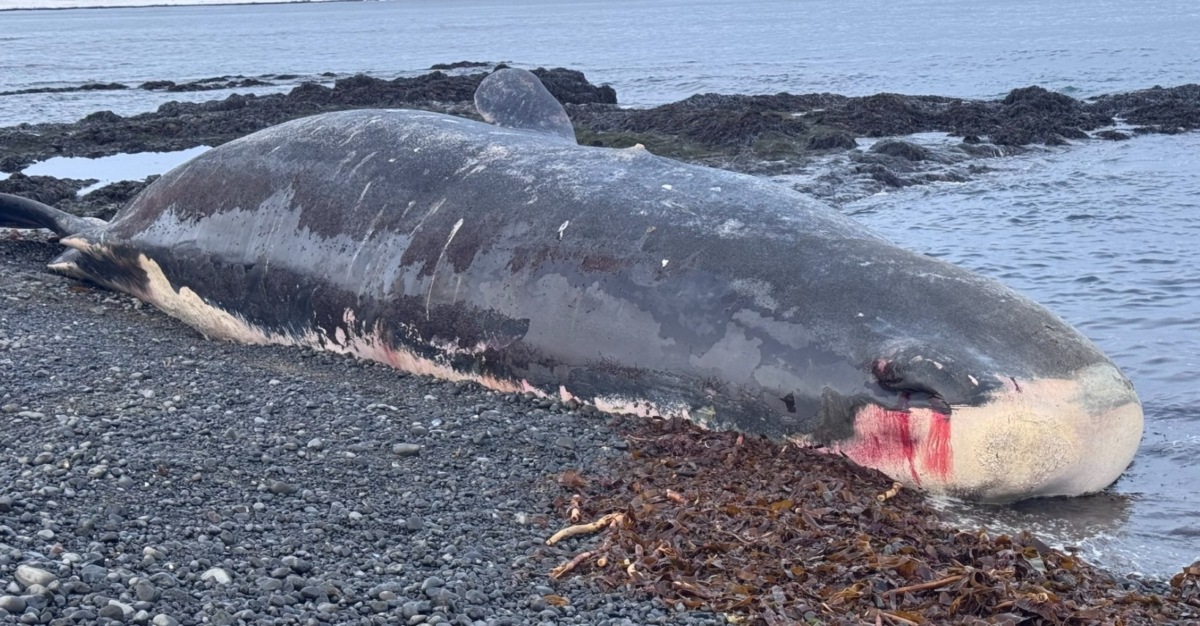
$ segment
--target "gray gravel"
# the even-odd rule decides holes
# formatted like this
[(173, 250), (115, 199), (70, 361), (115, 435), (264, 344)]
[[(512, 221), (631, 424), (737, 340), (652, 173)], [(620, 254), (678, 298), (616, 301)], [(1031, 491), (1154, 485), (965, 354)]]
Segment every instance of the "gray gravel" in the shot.
[[(0, 623), (45, 624), (597, 624), (721, 624), (721, 616), (674, 611), (660, 602), (604, 592), (581, 580), (549, 581), (547, 572), (589, 544), (586, 538), (547, 548), (543, 542), (560, 524), (552, 502), (561, 493), (554, 478), (567, 468), (600, 474), (625, 448), (602, 418), (560, 406), (402, 374), (381, 366), (299, 349), (251, 347), (205, 341), (187, 327), (130, 298), (49, 275), (42, 267), (59, 249), (39, 236), (12, 237), (0, 229), (0, 566)], [(557, 608), (544, 597), (553, 593), (567, 598), (571, 604)]]

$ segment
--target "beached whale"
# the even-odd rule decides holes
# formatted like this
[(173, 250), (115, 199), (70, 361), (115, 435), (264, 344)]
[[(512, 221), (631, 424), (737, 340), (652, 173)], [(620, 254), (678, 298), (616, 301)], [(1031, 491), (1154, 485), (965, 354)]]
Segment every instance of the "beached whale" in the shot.
[(0, 196), (0, 226), (52, 228), (70, 249), (50, 265), (52, 270), (132, 294), (212, 337), (242, 342), (309, 345), (379, 361), (401, 369), (495, 388), (577, 398), (605, 410), (688, 418), (703, 425), (825, 446), (913, 486), (967, 498), (998, 501), (1095, 492), (1112, 483), (1130, 463), (1142, 435), (1142, 410), (1131, 383), (1091, 342), (1049, 311), (993, 280), (890, 244), (860, 224), (788, 188), (757, 178), (657, 157), (638, 147), (622, 150), (578, 146), (566, 114), (531, 73), (508, 69), (493, 74), (480, 86), (475, 103), (488, 123), (413, 110), (357, 110), (319, 115), (282, 124), (215, 148), (159, 178), (108, 223), (99, 225), (15, 196)]

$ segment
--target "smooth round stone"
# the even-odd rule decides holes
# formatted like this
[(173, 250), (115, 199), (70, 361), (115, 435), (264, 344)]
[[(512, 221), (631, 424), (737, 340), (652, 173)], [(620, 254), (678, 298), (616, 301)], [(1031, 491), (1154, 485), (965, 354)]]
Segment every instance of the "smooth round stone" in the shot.
[(27, 565), (20, 565), (17, 569), (14, 575), (15, 580), (24, 587), (27, 588), (33, 585), (40, 585), (44, 587), (57, 580), (57, 576), (43, 569)]
[(232, 580), (230, 574), (223, 569), (218, 567), (214, 567), (205, 571), (200, 578), (203, 581), (212, 581), (216, 584), (223, 585), (231, 584)]
[(8, 612), (9, 614), (16, 615), (23, 613), (26, 607), (26, 601), (21, 597), (9, 595), (0, 596), (0, 609)]
[(392, 446), (392, 452), (397, 455), (403, 457), (414, 456), (419, 454), (422, 446), (418, 444), (406, 443), (397, 443)]

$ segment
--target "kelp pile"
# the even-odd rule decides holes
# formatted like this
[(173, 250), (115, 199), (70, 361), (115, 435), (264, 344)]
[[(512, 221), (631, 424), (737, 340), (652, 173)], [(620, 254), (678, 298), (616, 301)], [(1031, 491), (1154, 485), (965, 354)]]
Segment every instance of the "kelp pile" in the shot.
[(753, 624), (1200, 624), (1200, 562), (1156, 588), (1117, 577), (1048, 546), (1026, 532), (1016, 536), (957, 531), (943, 524), (919, 493), (901, 488), (876, 471), (860, 468), (836, 456), (727, 433), (706, 432), (680, 422), (623, 421), (632, 450), (626, 464), (608, 478), (567, 472), (558, 478), (564, 494), (557, 501), (567, 527), (547, 543), (566, 542), (577, 554), (551, 571), (550, 577), (587, 576), (610, 588), (657, 596), (678, 610), (703, 609), (726, 614), (734, 622)]

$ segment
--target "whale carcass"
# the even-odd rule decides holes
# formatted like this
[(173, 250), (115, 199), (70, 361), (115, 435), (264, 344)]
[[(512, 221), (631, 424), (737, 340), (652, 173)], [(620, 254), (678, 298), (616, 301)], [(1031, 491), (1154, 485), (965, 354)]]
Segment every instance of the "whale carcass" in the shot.
[(1054, 314), (999, 283), (932, 258), (896, 247), (851, 219), (788, 188), (762, 179), (658, 157), (639, 147), (620, 150), (577, 145), (565, 112), (531, 73), (507, 68), (481, 83), (475, 102), (489, 124), (417, 110), (360, 110), (323, 114), (275, 126), (213, 149), (159, 178), (107, 224), (95, 224), (16, 196), (0, 196), (0, 226), (54, 228), (68, 249), (50, 269), (134, 295), (212, 337), (248, 343), (308, 345), (378, 361), (415, 373), (478, 382), (491, 388), (573, 397), (605, 410), (687, 418), (703, 425), (827, 447), (912, 486), (966, 498), (997, 501), (1094, 492), (1112, 483), (1132, 460), (1142, 433), (1142, 411), (1132, 385), (1098, 348)]

